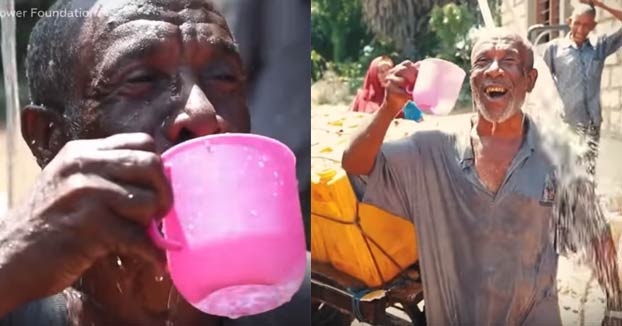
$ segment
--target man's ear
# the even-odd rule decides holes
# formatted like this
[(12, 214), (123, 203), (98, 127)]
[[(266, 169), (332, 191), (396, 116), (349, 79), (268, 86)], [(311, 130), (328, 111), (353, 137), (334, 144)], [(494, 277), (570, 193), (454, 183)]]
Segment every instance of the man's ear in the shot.
[(568, 17), (566, 20), (566, 23), (570, 26), (572, 26), (572, 17)]
[(532, 91), (535, 86), (536, 80), (537, 82), (538, 73), (537, 69), (533, 68), (529, 71), (527, 72), (528, 84), (527, 91), (530, 92)]
[(39, 166), (44, 167), (60, 150), (67, 141), (64, 122), (60, 113), (54, 108), (50, 108), (31, 104), (24, 107), (21, 113), (21, 129), (23, 137), (36, 159)]

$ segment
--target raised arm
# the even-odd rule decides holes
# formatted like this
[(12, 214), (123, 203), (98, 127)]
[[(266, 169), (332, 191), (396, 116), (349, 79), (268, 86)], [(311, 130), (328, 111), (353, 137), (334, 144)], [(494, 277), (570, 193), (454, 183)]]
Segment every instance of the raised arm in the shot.
[(587, 3), (591, 3), (593, 6), (602, 8), (603, 9), (608, 12), (616, 18), (617, 20), (622, 21), (622, 10), (615, 9), (606, 5), (602, 1), (598, 0), (582, 0), (581, 2)]
[(409, 61), (404, 61), (390, 70), (388, 77), (389, 83), (385, 100), (378, 111), (374, 115), (371, 121), (357, 133), (349, 147), (345, 150), (342, 161), (343, 168), (349, 173), (355, 175), (367, 175), (372, 171), (376, 157), (381, 147), (384, 138), (392, 120), (398, 114), (409, 99), (408, 95), (404, 90), (407, 85), (413, 85), (416, 79), (417, 73), (417, 64)]

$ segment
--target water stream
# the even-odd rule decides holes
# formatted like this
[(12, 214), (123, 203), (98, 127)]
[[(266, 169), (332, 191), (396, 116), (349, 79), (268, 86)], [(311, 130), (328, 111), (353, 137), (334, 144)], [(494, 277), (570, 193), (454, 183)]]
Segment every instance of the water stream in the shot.
[[(560, 115), (563, 105), (553, 78), (541, 55), (536, 51), (534, 66), (538, 71), (538, 78), (534, 90), (527, 96), (524, 111), (530, 115), (539, 129), (544, 149), (557, 168), (557, 191), (554, 209), (555, 242), (571, 248), (569, 254), (580, 262), (589, 266), (595, 271), (597, 277), (603, 280), (605, 293), (616, 294), (616, 300), (620, 305), (620, 282), (617, 275), (615, 255), (611, 255), (609, 260), (598, 259), (603, 256), (602, 246), (596, 245), (609, 241), (606, 231), (607, 222), (596, 192), (596, 185), (585, 181), (590, 180), (583, 165), (577, 159), (589, 149), (587, 143), (564, 123)], [(487, 0), (477, 0), (487, 28), (495, 27)], [(514, 14), (509, 1), (503, 1), (506, 11), (513, 16), (511, 20), (516, 24), (522, 20)], [(516, 26), (509, 27), (522, 35), (527, 35), (527, 30)]]
[[(4, 73), (4, 79), (6, 114), (6, 152), (1, 155), (6, 155), (7, 191), (7, 204), (9, 208), (14, 204), (15, 197), (14, 180), (14, 155), (16, 147), (16, 143), (19, 123), (19, 110), (20, 106), (19, 101), (16, 50), (16, 19), (14, 15), (2, 15), (1, 20), (1, 39), (2, 61)], [(7, 13), (15, 12), (14, 0), (2, 0), (0, 3), (0, 11)]]

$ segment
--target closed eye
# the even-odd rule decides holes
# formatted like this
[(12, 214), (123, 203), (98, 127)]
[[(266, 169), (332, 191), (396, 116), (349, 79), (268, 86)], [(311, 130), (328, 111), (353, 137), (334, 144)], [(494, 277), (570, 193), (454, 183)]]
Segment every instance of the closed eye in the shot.
[(149, 70), (138, 70), (131, 73), (124, 78), (118, 90), (121, 95), (136, 96), (143, 96), (152, 91), (156, 89), (158, 83), (162, 80), (161, 75), (153, 71)]
[(134, 84), (149, 83), (155, 82), (157, 79), (157, 75), (153, 73), (141, 71), (136, 73), (131, 74), (125, 79), (124, 83)]
[(204, 70), (202, 74), (202, 80), (204, 84), (208, 87), (213, 87), (218, 90), (223, 92), (227, 92), (232, 91), (238, 87), (243, 79), (243, 75), (234, 68), (228, 64), (224, 63), (217, 63), (219, 64), (214, 64)]

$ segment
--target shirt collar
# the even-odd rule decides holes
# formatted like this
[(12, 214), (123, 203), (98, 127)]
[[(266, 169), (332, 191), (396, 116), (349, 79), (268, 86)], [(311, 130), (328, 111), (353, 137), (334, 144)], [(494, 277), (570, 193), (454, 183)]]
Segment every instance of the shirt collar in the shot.
[[(459, 163), (461, 164), (462, 168), (465, 168), (473, 165), (474, 157), (471, 137), (478, 137), (476, 130), (475, 122), (478, 116), (473, 116), (471, 119), (471, 126), (468, 132), (464, 133), (459, 141), (461, 149), (461, 154)], [(524, 140), (519, 149), (517, 156), (528, 156), (535, 151), (538, 134), (537, 129), (531, 118), (528, 114), (524, 113), (525, 117), (524, 125), (526, 132), (524, 136)]]
[[(571, 33), (568, 33), (567, 35), (560, 40), (560, 45), (564, 48), (573, 47), (571, 48), (580, 49), (572, 39), (571, 37)], [(597, 37), (592, 33), (586, 40), (587, 41), (583, 44), (594, 48), (597, 41)]]

